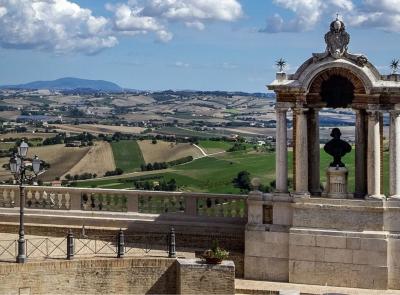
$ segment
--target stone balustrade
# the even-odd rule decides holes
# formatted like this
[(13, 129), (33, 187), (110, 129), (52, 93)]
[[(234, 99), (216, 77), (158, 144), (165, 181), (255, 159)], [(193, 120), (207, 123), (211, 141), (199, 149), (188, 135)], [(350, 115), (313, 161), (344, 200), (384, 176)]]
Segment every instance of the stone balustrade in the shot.
[[(139, 213), (148, 214), (178, 214), (194, 216), (232, 218), (241, 219), (245, 220), (247, 214), (246, 201), (247, 195), (208, 194), (204, 193), (171, 192), (127, 190), (88, 188), (54, 187), (39, 186), (25, 186), (26, 203), (24, 207), (32, 209), (67, 210), (94, 211)], [(8, 208), (19, 207), (19, 190), (18, 186), (10, 185), (0, 185), (0, 208)]]

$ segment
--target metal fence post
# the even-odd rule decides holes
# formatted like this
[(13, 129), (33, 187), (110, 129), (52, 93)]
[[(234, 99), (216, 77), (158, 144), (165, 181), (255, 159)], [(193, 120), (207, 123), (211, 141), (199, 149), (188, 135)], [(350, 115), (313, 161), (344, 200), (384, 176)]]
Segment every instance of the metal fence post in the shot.
[(70, 228), (67, 237), (67, 258), (68, 260), (72, 260), (74, 256), (74, 237), (71, 229)]
[(168, 257), (171, 258), (176, 258), (176, 246), (175, 235), (175, 231), (173, 227), (172, 226), (169, 235), (169, 245), (168, 249), (169, 249)]
[(117, 258), (123, 258), (124, 256), (125, 249), (124, 234), (122, 230), (123, 229), (120, 229), (117, 239), (118, 239), (117, 244)]

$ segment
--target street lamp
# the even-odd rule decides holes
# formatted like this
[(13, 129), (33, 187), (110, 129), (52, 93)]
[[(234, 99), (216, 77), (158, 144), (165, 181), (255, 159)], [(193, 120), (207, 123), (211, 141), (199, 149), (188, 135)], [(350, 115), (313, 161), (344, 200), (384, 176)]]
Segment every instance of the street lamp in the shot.
[(16, 181), (19, 186), (20, 200), (20, 218), (19, 229), (18, 250), (18, 254), (16, 258), (16, 263), (25, 263), (27, 259), (25, 251), (26, 247), (25, 245), (24, 228), (24, 217), (25, 197), (24, 184), (29, 183), (36, 178), (40, 171), (41, 166), (41, 162), (39, 158), (35, 155), (31, 162), (26, 159), (27, 153), (30, 146), (23, 140), (20, 145), (17, 149), (18, 153), (13, 155), (10, 159), (9, 163), (11, 172), (13, 174)]

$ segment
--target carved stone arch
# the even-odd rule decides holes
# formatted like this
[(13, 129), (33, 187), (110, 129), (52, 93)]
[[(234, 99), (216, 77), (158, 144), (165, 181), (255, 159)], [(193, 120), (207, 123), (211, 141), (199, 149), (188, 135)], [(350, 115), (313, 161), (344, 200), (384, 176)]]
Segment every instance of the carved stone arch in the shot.
[(347, 107), (353, 103), (356, 96), (365, 95), (366, 93), (366, 88), (363, 81), (354, 73), (348, 69), (340, 67), (332, 67), (319, 72), (309, 83), (307, 91), (307, 102), (313, 104), (320, 104), (321, 106), (325, 105), (329, 107)]

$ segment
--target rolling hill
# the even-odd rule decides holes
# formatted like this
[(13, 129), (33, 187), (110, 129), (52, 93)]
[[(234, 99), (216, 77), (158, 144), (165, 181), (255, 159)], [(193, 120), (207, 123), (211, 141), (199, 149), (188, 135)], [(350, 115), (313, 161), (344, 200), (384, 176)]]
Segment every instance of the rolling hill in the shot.
[(28, 90), (33, 89), (64, 90), (85, 89), (90, 89), (99, 91), (112, 92), (120, 92), (124, 89), (116, 84), (108, 81), (100, 80), (91, 80), (68, 77), (66, 78), (61, 78), (56, 80), (48, 81), (40, 81), (30, 82), (25, 84), (13, 85), (9, 85), (1, 86), (2, 89), (24, 89)]

